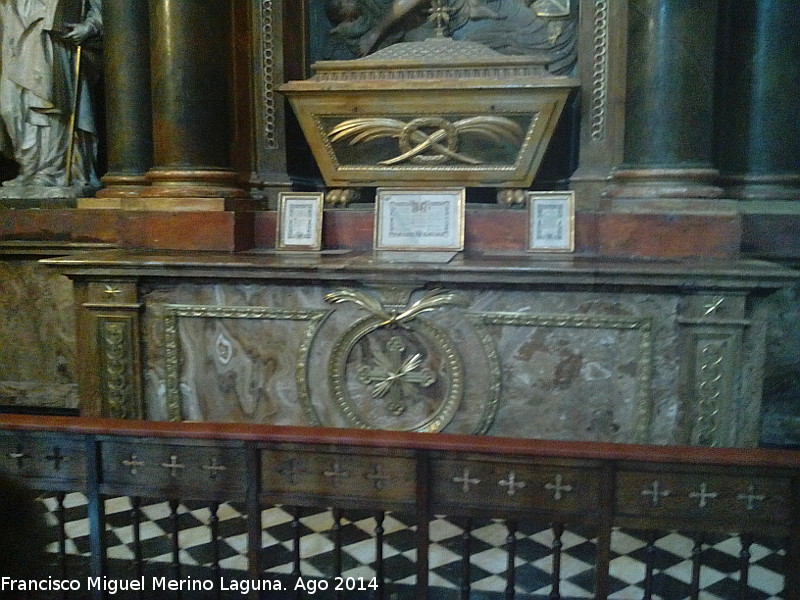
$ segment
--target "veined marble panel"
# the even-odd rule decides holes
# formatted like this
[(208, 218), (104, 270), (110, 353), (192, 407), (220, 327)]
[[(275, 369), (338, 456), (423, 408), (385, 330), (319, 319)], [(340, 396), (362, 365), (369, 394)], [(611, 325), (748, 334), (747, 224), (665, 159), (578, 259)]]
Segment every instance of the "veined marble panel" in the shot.
[[(75, 358), (74, 301), (71, 281), (66, 277), (38, 264), (35, 260), (1, 260), (0, 265), (0, 381), (13, 382), (34, 382), (45, 385), (73, 386), (75, 382)], [(19, 403), (27, 403), (24, 397)], [(74, 404), (74, 397), (69, 403)]]
[(680, 412), (679, 387), (680, 358), (678, 353), (677, 298), (666, 295), (566, 292), (486, 291), (476, 295), (470, 309), (489, 329), (496, 343), (503, 367), (502, 400), (492, 431), (497, 434), (527, 437), (524, 432), (533, 429), (539, 438), (676, 443), (676, 423)]
[[(146, 401), (149, 418), (157, 418), (407, 429), (559, 439), (682, 443), (688, 434), (682, 422), (686, 407), (681, 406), (679, 297), (666, 294), (553, 291), (451, 289), (438, 293), (412, 288), (385, 296), (380, 287), (260, 284), (181, 285), (144, 289), (146, 340)], [(326, 294), (344, 289), (358, 301), (326, 302)], [(412, 314), (388, 325), (381, 314)], [(407, 309), (429, 301), (430, 309), (416, 314)]]
[(762, 442), (773, 445), (787, 445), (800, 446), (800, 284), (780, 291), (769, 298), (764, 304), (769, 317), (765, 328), (766, 340), (766, 359), (764, 363), (764, 402)]
[(298, 366), (321, 320), (326, 316), (327, 311), (308, 307), (322, 304), (321, 291), (310, 288), (296, 288), (220, 285), (209, 286), (182, 285), (168, 291), (154, 290), (145, 292), (146, 364), (146, 408), (150, 419), (250, 422), (289, 425), (304, 423), (297, 382)]

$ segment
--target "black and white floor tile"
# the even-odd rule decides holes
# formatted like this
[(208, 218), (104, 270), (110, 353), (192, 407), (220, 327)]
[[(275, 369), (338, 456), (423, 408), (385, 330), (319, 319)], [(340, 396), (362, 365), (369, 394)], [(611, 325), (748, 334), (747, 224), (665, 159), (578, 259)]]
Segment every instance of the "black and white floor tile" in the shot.
[[(474, 598), (500, 598), (505, 588), (507, 529), (503, 521), (472, 521), (470, 540), (470, 578)], [(550, 592), (553, 534), (550, 529), (520, 523), (515, 536), (515, 583), (519, 598), (546, 598)], [(690, 595), (692, 539), (678, 532), (666, 532), (655, 542), (653, 580), (656, 600), (683, 600)], [(442, 590), (442, 597), (454, 597), (462, 577), (463, 520), (437, 517), (430, 522), (430, 585)], [(637, 600), (643, 597), (647, 548), (646, 533), (615, 530), (612, 536), (611, 584), (612, 600)], [(740, 543), (737, 537), (720, 536), (706, 539), (701, 576), (701, 600), (730, 600), (735, 597), (738, 583)], [(347, 511), (341, 525), (343, 577), (372, 579), (376, 551), (373, 535), (377, 523), (371, 514), (364, 511)], [(332, 512), (308, 510), (300, 516), (301, 573), (307, 577), (328, 578), (333, 572)], [(562, 598), (591, 598), (593, 594), (595, 541), (572, 529), (562, 535), (561, 592)], [(415, 533), (410, 516), (393, 513), (385, 515), (383, 555), (386, 575), (399, 586), (415, 584)], [(209, 525), (211, 514), (208, 506), (186, 502), (178, 508), (180, 564), (199, 567), (211, 565), (214, 557)], [(262, 510), (262, 566), (267, 574), (291, 574), (294, 532), (291, 513), (278, 506)], [(767, 540), (752, 544), (748, 600), (780, 600), (783, 587), (784, 552), (773, 548)], [(247, 520), (240, 506), (221, 504), (217, 513), (220, 542), (217, 549), (222, 570), (246, 571)], [(167, 502), (142, 503), (143, 520), (140, 531), (143, 556), (148, 563), (169, 563), (172, 559), (170, 509)], [(134, 559), (130, 501), (125, 497), (106, 500), (108, 558), (128, 560)], [(86, 500), (80, 493), (68, 494), (64, 500), (68, 554), (89, 556)], [(56, 499), (44, 496), (50, 522), (55, 526)], [(58, 551), (56, 543), (49, 549)]]

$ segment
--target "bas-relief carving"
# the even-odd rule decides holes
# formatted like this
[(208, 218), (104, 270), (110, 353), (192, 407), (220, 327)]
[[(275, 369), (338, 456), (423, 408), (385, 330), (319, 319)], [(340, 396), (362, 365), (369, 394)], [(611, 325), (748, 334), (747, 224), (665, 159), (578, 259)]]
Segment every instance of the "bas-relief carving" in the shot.
[(348, 421), (363, 428), (439, 431), (448, 424), (459, 407), (462, 398), (464, 382), (463, 367), (458, 353), (446, 333), (428, 321), (420, 319), (398, 330), (382, 329), (375, 317), (368, 317), (359, 321), (335, 347), (331, 360), (329, 376), (335, 401)]
[(490, 4), (479, 0), (327, 0), (326, 15), (332, 26), (327, 54), (329, 59), (343, 59), (366, 55), (378, 49), (403, 41), (417, 41), (444, 32), (454, 39), (476, 42), (504, 54), (547, 56), (548, 71), (555, 74), (569, 73), (575, 63), (577, 34), (576, 19), (568, 0), (499, 0)]
[(75, 362), (74, 301), (71, 282), (65, 277), (57, 274), (31, 261), (2, 260), (0, 264), (0, 355), (0, 381), (13, 382), (38, 382), (44, 384), (75, 385)]
[[(454, 120), (439, 116), (418, 117), (404, 120), (381, 117), (322, 120), (323, 126), (327, 131), (328, 143), (332, 145), (349, 139), (348, 146), (357, 148), (360, 144), (392, 138), (397, 140), (397, 150), (387, 143), (387, 158), (375, 161), (377, 165), (390, 166), (407, 162), (431, 165), (449, 163), (464, 164), (476, 166), (488, 163), (512, 164), (525, 140), (526, 132), (530, 130), (538, 115), (516, 121), (506, 117), (493, 115), (480, 115)], [(340, 150), (339, 155), (343, 163), (352, 162), (345, 150)]]
[[(733, 295), (695, 295), (683, 298), (678, 321), (685, 331), (684, 374), (685, 395), (689, 400), (685, 410), (689, 437), (686, 442), (703, 446), (755, 445), (758, 441), (758, 416), (760, 404), (760, 373), (754, 371), (756, 365), (762, 362), (764, 354), (756, 349), (763, 347), (763, 317), (758, 317), (759, 309), (746, 310), (744, 297)], [(728, 400), (734, 397), (738, 399), (735, 404)]]
[[(329, 348), (322, 341), (316, 350), (322, 360), (329, 356), (328, 390), (310, 391), (308, 399), (312, 412), (317, 413), (315, 398), (332, 395), (347, 425), (362, 427), (433, 432), (452, 428), (454, 420), (462, 430), (471, 433), (485, 433), (491, 427), (499, 400), (500, 375), (496, 352), (489, 338), (482, 334), (458, 311), (446, 312), (452, 307), (465, 307), (467, 300), (459, 294), (433, 290), (411, 300), (412, 287), (404, 290), (384, 288), (385, 296), (379, 290), (365, 291), (346, 289), (327, 294), (326, 300), (338, 304), (353, 304), (365, 317), (356, 314), (334, 325), (329, 334), (319, 336), (332, 342)], [(473, 345), (463, 346), (455, 340), (459, 332), (471, 336)], [(462, 352), (463, 347), (473, 348), (473, 353)]]
[[(427, 431), (456, 431), (466, 433), (484, 433), (489, 430), (498, 406), (500, 390), (500, 368), (493, 342), (467, 319), (462, 308), (441, 304), (433, 311), (413, 316), (409, 321), (404, 318), (391, 327), (380, 326), (385, 320), (354, 304), (340, 304), (323, 325), (312, 347), (307, 364), (328, 368), (329, 377), (309, 377), (307, 401), (311, 423), (341, 426), (381, 426), (385, 428)], [(392, 398), (371, 399), (377, 384), (390, 378), (392, 382), (401, 379), (391, 392), (400, 394), (400, 413), (394, 416)], [(369, 292), (387, 300), (386, 307), (394, 315), (407, 314), (408, 305), (389, 306), (388, 299), (377, 290)], [(412, 306), (425, 294), (411, 297)], [(392, 368), (399, 359), (401, 368)], [(418, 359), (409, 362), (418, 353)]]
[[(280, 286), (184, 286), (169, 291), (154, 289), (146, 292), (147, 400), (150, 418), (176, 417), (175, 402), (181, 418), (192, 419), (342, 426), (354, 426), (341, 404), (343, 392), (356, 407), (371, 407), (361, 425), (414, 430), (449, 399), (456, 370), (463, 372), (463, 390), (453, 415), (445, 410), (442, 431), (559, 439), (680, 442), (678, 385), (680, 360), (675, 322), (677, 298), (629, 293), (610, 300), (607, 294), (455, 290), (468, 303), (468, 307), (442, 305), (393, 330), (377, 328), (378, 318), (355, 303), (333, 305), (324, 302), (326, 290), (311, 286), (288, 288)], [(340, 357), (340, 381), (330, 375), (336, 348), (347, 347)], [(380, 333), (367, 341), (358, 328), (371, 319), (369, 331)], [(419, 290), (409, 297), (412, 304), (425, 296)], [(447, 364), (447, 353), (453, 353), (457, 367)], [(365, 291), (380, 301), (380, 291)], [(403, 306), (394, 306), (394, 314), (402, 313)]]
[(133, 419), (142, 418), (139, 402), (139, 391), (136, 382), (134, 318), (130, 316), (105, 315), (98, 317), (97, 324), (101, 389), (104, 404), (102, 414), (112, 418), (124, 418)]
[(327, 301), (333, 303), (353, 303), (369, 314), (358, 320), (335, 342), (331, 350), (328, 375), (332, 393), (339, 408), (350, 424), (364, 428), (439, 431), (446, 427), (458, 409), (463, 396), (464, 376), (461, 358), (448, 334), (432, 323), (417, 316), (445, 306), (463, 304), (463, 299), (456, 295), (437, 291), (430, 292), (409, 306), (394, 309), (385, 307), (382, 298), (356, 290), (339, 290), (326, 296)]

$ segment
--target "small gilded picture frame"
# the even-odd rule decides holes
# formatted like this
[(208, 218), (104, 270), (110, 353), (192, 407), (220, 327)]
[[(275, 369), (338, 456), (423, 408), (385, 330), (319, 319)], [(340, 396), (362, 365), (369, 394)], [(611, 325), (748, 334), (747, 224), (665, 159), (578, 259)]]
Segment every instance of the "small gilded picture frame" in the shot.
[(278, 214), (276, 230), (276, 249), (281, 250), (316, 251), (321, 250), (321, 241), (324, 197), (324, 193), (306, 192), (280, 192), (278, 200)]
[(464, 240), (465, 187), (434, 189), (400, 188), (378, 188), (376, 192), (375, 224), (374, 245), (376, 250), (453, 251), (463, 251)]
[(574, 251), (574, 233), (575, 191), (537, 191), (528, 193), (528, 252), (560, 252), (569, 253)]

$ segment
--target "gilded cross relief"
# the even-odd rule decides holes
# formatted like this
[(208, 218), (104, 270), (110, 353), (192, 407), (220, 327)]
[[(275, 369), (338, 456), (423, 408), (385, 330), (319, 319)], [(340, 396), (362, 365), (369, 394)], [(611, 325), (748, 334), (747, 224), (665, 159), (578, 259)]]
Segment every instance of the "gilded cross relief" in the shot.
[(424, 388), (430, 387), (437, 379), (435, 372), (428, 367), (423, 366), (423, 359), (420, 353), (403, 357), (407, 347), (399, 336), (392, 336), (386, 346), (385, 351), (380, 352), (376, 355), (374, 365), (364, 364), (357, 368), (359, 381), (365, 385), (375, 384), (371, 388), (371, 393), (374, 398), (379, 399), (385, 398), (390, 412), (394, 415), (399, 416), (406, 412), (412, 391), (408, 386), (415, 384)]

